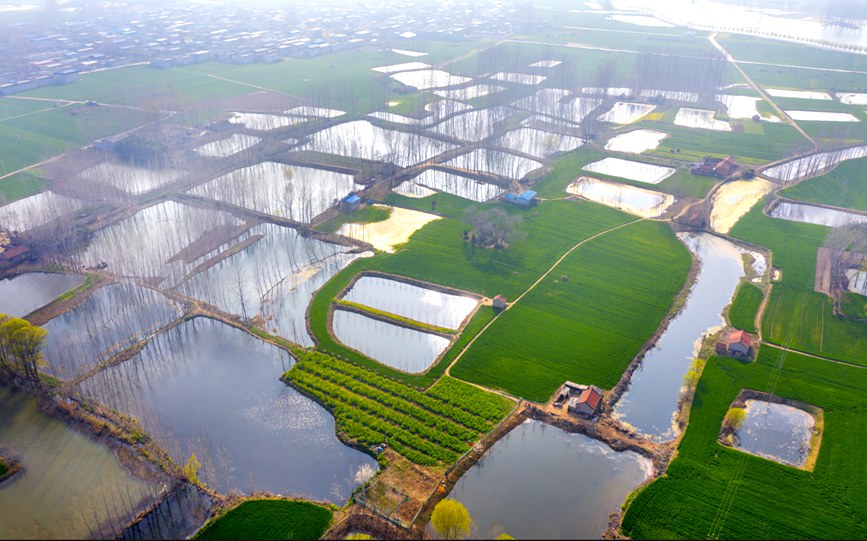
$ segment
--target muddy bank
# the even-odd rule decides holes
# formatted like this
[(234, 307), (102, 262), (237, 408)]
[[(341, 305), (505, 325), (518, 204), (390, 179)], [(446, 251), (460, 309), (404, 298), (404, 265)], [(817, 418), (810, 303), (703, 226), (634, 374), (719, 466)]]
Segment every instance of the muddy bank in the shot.
[(20, 458), (12, 449), (0, 447), (0, 460), (7, 466), (7, 471), (2, 475), (0, 475), (0, 487), (2, 487), (4, 483), (12, 480), (17, 475), (24, 472), (24, 468), (20, 460)]
[(374, 539), (396, 539), (400, 540), (425, 539), (424, 527), (416, 527), (409, 529), (399, 527), (357, 506), (353, 506), (347, 516), (333, 525), (324, 535), (322, 539), (336, 540), (345, 539), (349, 534), (362, 533), (370, 535)]

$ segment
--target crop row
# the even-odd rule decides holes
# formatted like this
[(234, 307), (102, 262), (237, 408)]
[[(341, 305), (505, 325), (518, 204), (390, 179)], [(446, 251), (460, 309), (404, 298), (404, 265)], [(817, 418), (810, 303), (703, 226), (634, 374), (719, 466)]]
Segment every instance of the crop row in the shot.
[(417, 404), (371, 386), (351, 376), (314, 364), (305, 364), (302, 369), (366, 398), (414, 418), (425, 425), (449, 434), (462, 441), (475, 440), (478, 436), (478, 431), (472, 430), (455, 423), (448, 419), (424, 409)]
[(451, 419), (480, 432), (486, 432), (496, 422), (506, 415), (510, 409), (510, 404), (500, 397), (449, 378), (444, 378), (425, 393), (420, 392), (412, 387), (396, 382), (367, 370), (345, 362), (339, 361), (329, 356), (315, 353), (315, 363), (343, 373), (389, 393), (415, 403), (430, 411)]
[[(458, 453), (465, 451), (469, 445), (448, 434), (427, 426), (410, 416), (403, 414), (373, 400), (354, 393), (334, 383), (325, 380), (315, 374), (305, 371), (298, 364), (287, 375), (289, 381), (316, 396), (334, 411), (335, 417), (349, 436), (364, 444), (371, 445), (387, 440), (399, 453), (403, 450), (399, 447), (409, 447), (428, 457), (447, 463), (453, 461)], [(412, 461), (428, 463), (413, 453), (401, 453)]]

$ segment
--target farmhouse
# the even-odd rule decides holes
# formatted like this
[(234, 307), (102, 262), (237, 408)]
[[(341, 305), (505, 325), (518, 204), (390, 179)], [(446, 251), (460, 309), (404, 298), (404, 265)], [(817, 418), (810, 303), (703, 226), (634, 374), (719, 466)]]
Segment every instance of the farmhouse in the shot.
[(538, 202), (536, 198), (537, 192), (531, 190), (527, 190), (518, 195), (509, 193), (503, 195), (503, 200), (508, 203), (518, 206), (525, 207), (530, 207)]
[(495, 310), (502, 310), (506, 308), (507, 302), (506, 297), (500, 294), (493, 298), (492, 305)]
[(359, 208), (362, 202), (362, 198), (354, 193), (350, 193), (340, 201), (340, 208), (345, 211), (351, 212)]
[(728, 334), (726, 338), (717, 342), (715, 346), (715, 352), (718, 354), (732, 356), (738, 358), (748, 358), (751, 352), (752, 340), (751, 335), (742, 330), (736, 330)]
[(569, 399), (567, 406), (568, 411), (584, 417), (591, 417), (599, 411), (602, 403), (602, 391), (598, 387), (591, 385), (583, 390), (577, 397), (573, 397)]
[(737, 166), (734, 162), (734, 157), (730, 155), (724, 159), (709, 157), (705, 157), (700, 163), (696, 164), (691, 168), (690, 172), (695, 175), (723, 178), (730, 176), (735, 170)]

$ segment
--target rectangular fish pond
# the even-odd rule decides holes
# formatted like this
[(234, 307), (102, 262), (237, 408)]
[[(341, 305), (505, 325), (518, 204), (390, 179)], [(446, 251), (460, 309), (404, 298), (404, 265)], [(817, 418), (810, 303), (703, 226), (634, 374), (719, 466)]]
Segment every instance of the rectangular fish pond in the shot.
[(393, 368), (410, 373), (421, 373), (428, 369), (450, 344), (450, 339), (434, 334), (408, 328), (345, 310), (335, 309), (333, 313), (332, 329), (335, 336), (341, 343), (375, 360)]
[(803, 467), (809, 457), (816, 423), (813, 415), (802, 409), (790, 405), (761, 400), (747, 399), (744, 408), (746, 416), (742, 426), (734, 431), (732, 440), (733, 446), (745, 452), (766, 458), (784, 464), (797, 467)]
[(296, 495), (343, 504), (356, 486), (377, 469), (373, 458), (340, 442), (335, 435), (335, 420), (325, 409), (280, 381), (281, 374), (292, 366), (293, 360), (287, 353), (240, 330), (210, 319), (194, 318), (153, 339), (136, 357), (100, 372), (82, 383), (81, 389), (84, 394), (136, 418), (177, 463), (184, 464), (193, 451), (202, 464), (200, 476), (207, 485), (224, 493), (232, 489), (245, 493), (260, 490), (286, 495)]
[(23, 317), (48, 304), (61, 295), (85, 283), (85, 276), (74, 274), (40, 273), (25, 273), (0, 280), (0, 313), (13, 317)]
[(478, 304), (478, 300), (472, 297), (446, 293), (423, 287), (402, 281), (376, 276), (361, 276), (352, 286), (343, 298), (349, 301), (432, 325), (456, 330)]
[(674, 168), (639, 162), (617, 158), (608, 157), (586, 165), (582, 168), (587, 171), (613, 176), (650, 184), (657, 184), (670, 176), (676, 172)]
[(862, 214), (812, 205), (782, 201), (775, 206), (769, 211), (769, 216), (792, 221), (821, 225), (832, 227), (838, 227), (842, 225), (867, 222), (867, 214)]

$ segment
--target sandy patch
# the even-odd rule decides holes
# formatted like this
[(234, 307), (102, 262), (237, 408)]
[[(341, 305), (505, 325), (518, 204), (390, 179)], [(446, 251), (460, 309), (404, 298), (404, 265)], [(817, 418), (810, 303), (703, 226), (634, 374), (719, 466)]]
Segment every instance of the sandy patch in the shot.
[[(435, 215), (397, 207), (392, 207), (391, 217), (384, 221), (372, 223), (351, 223), (345, 224), (338, 230), (338, 234), (344, 235), (373, 245), (376, 249), (390, 253), (395, 251), (396, 246), (407, 242), (413, 233), (428, 223), (441, 218)], [(375, 205), (379, 207), (387, 207), (384, 205)]]
[(714, 231), (725, 234), (731, 230), (737, 221), (751, 209), (761, 198), (772, 190), (772, 183), (764, 179), (757, 179), (750, 180), (740, 180), (724, 184), (714, 195), (710, 221), (711, 227)]

